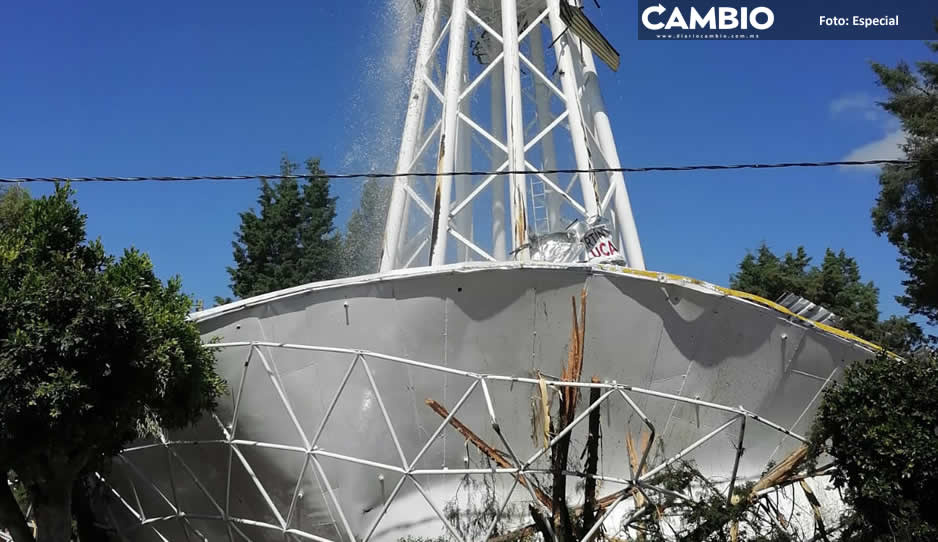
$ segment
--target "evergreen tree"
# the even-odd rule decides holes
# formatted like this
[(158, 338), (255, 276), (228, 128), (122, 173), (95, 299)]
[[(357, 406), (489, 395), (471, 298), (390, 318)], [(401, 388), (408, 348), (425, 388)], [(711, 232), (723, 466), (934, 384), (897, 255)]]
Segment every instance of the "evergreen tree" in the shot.
[(877, 336), (877, 325), (879, 317), (878, 302), (879, 291), (872, 282), (862, 282), (858, 265), (854, 259), (847, 256), (843, 249), (836, 253), (828, 248), (821, 266), (811, 268), (807, 275), (807, 289), (803, 296), (831, 310), (840, 317), (842, 327), (861, 337), (873, 339)]
[[(926, 349), (899, 361), (884, 355), (848, 366), (840, 383), (826, 390), (812, 435), (816, 455), (824, 449), (837, 461), (832, 479), (852, 509), (842, 521), (841, 542), (895, 540), (920, 542), (938, 540), (938, 414), (938, 359)], [(880, 175), (880, 193), (872, 213), (875, 233), (885, 235), (898, 248), (900, 268), (910, 276), (903, 282), (906, 294), (897, 299), (914, 313), (926, 316), (931, 324), (938, 324), (938, 62), (918, 62), (918, 77), (904, 61), (893, 69), (874, 62), (873, 69), (891, 96), (881, 107), (900, 118), (907, 139), (902, 148), (912, 166), (885, 166)], [(879, 343), (897, 352), (910, 353), (925, 341), (921, 329), (906, 318), (893, 317), (877, 325)], [(932, 52), (938, 52), (938, 41), (928, 44)]]
[(363, 185), (359, 208), (355, 210), (349, 219), (342, 244), (342, 276), (355, 276), (377, 272), (380, 262), (385, 224), (387, 215), (391, 184), (385, 180), (371, 179)]
[(911, 354), (927, 342), (925, 335), (920, 327), (905, 316), (901, 317), (893, 315), (878, 324), (876, 334), (873, 339), (876, 343), (892, 352), (901, 353), (907, 355)]
[[(872, 212), (874, 228), (877, 234), (884, 235), (898, 248), (900, 268), (910, 276), (903, 282), (906, 294), (897, 299), (912, 312), (927, 317), (930, 323), (938, 325), (938, 62), (924, 61), (917, 63), (918, 76), (914, 74), (908, 63), (900, 62), (894, 69), (874, 62), (873, 67), (881, 85), (890, 93), (889, 99), (881, 104), (884, 109), (898, 117), (906, 134), (906, 140), (902, 148), (907, 158), (918, 162), (910, 166), (889, 165), (883, 168), (880, 177), (881, 191)], [(927, 44), (932, 52), (938, 53), (938, 42)]]
[(786, 293), (794, 293), (822, 306), (835, 313), (840, 319), (840, 327), (894, 351), (907, 353), (922, 343), (923, 337), (921, 329), (907, 318), (894, 316), (883, 322), (879, 322), (878, 289), (872, 282), (862, 282), (858, 263), (842, 250), (838, 252), (828, 249), (820, 266), (810, 266), (811, 260), (802, 246), (780, 259), (764, 242), (756, 252), (747, 254), (739, 264), (739, 271), (729, 277), (732, 288), (755, 294), (770, 300), (776, 300)]
[(241, 226), (232, 245), (235, 266), (227, 269), (231, 279), (231, 289), (236, 297), (245, 298), (306, 283), (336, 278), (340, 270), (338, 255), (339, 240), (334, 231), (335, 206), (336, 198), (330, 197), (328, 179), (318, 176), (324, 174), (317, 159), (308, 159), (305, 164), (310, 178), (301, 182), (295, 177), (298, 165), (283, 156), (280, 165), (281, 179), (275, 182), (262, 179), (258, 201), (259, 211), (253, 209), (241, 213)]
[(775, 301), (788, 292), (807, 292), (807, 267), (810, 263), (811, 259), (806, 253), (803, 247), (798, 247), (796, 254), (786, 253), (783, 260), (775, 255), (764, 242), (754, 254), (748, 252), (739, 265), (739, 272), (731, 276), (731, 288), (745, 291)]

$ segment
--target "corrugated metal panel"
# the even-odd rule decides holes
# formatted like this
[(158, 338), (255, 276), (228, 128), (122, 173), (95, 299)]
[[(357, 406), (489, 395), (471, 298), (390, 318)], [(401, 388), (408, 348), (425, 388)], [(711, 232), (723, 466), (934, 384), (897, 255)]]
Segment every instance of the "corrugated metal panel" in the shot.
[(834, 326), (838, 326), (840, 322), (840, 318), (828, 309), (825, 308), (804, 298), (792, 293), (786, 293), (776, 302), (780, 305), (790, 310), (794, 313), (809, 320)]
[(618, 70), (620, 59), (619, 53), (584, 14), (582, 9), (571, 6), (565, 1), (560, 1), (560, 12), (561, 18), (575, 34), (585, 42), (596, 55), (614, 71)]

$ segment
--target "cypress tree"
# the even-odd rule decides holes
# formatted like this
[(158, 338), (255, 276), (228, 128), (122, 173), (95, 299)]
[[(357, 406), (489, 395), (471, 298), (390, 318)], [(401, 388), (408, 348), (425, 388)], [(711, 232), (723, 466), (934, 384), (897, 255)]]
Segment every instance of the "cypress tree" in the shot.
[(386, 220), (391, 183), (372, 178), (363, 185), (359, 208), (355, 210), (349, 219), (346, 232), (342, 244), (342, 276), (355, 276), (377, 272), (380, 263), (384, 230)]
[(338, 258), (339, 239), (334, 230), (335, 208), (336, 198), (330, 196), (328, 182), (317, 158), (305, 161), (306, 170), (311, 177), (301, 181), (295, 176), (299, 166), (283, 155), (280, 166), (281, 179), (274, 182), (262, 178), (257, 211), (253, 209), (240, 213), (241, 225), (232, 244), (235, 266), (227, 269), (231, 279), (231, 289), (236, 297), (245, 298), (306, 283), (337, 278), (340, 268)]

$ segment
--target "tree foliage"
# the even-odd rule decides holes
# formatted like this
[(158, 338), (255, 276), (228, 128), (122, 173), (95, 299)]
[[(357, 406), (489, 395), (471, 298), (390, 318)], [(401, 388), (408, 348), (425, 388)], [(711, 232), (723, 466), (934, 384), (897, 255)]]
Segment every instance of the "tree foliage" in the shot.
[(876, 334), (872, 337), (876, 343), (890, 351), (904, 355), (910, 355), (927, 342), (926, 337), (921, 328), (907, 317), (901, 317), (893, 315), (877, 324)]
[(391, 186), (387, 181), (372, 179), (363, 184), (359, 207), (352, 214), (347, 223), (347, 231), (343, 237), (341, 259), (343, 276), (354, 276), (378, 272), (382, 250), (383, 238)]
[(796, 254), (786, 253), (782, 259), (775, 255), (764, 242), (755, 253), (747, 253), (739, 265), (739, 271), (730, 278), (731, 288), (742, 290), (775, 301), (787, 292), (808, 292), (808, 269), (811, 259), (806, 253), (804, 247), (798, 247)]
[[(676, 493), (658, 495), (654, 502), (647, 500), (632, 526), (641, 532), (641, 539), (647, 542), (792, 542), (806, 539), (796, 529), (789, 529), (797, 534), (781, 529), (763, 507), (764, 503), (753, 494), (754, 481), (735, 485), (732, 498), (728, 499), (725, 487), (719, 486), (701, 472), (693, 461), (681, 460), (667, 466), (651, 482), (656, 486)], [(693, 499), (674, 498), (679, 494), (693, 495)]]
[[(918, 161), (912, 166), (889, 165), (883, 168), (879, 179), (881, 190), (872, 214), (876, 234), (884, 235), (898, 248), (900, 268), (910, 276), (904, 282), (905, 294), (897, 299), (912, 312), (926, 316), (932, 324), (938, 324), (938, 62), (923, 61), (916, 64), (917, 76), (906, 62), (900, 62), (894, 69), (874, 62), (873, 67), (881, 85), (889, 92), (889, 99), (879, 105), (899, 119), (906, 136), (902, 149), (908, 159)], [(931, 51), (938, 53), (938, 41), (927, 44)]]
[[(202, 346), (199, 331), (186, 319), (192, 303), (182, 292), (178, 277), (164, 283), (156, 276), (148, 256), (131, 248), (118, 259), (107, 254), (99, 240), (86, 241), (85, 216), (81, 214), (67, 186), (58, 186), (52, 195), (28, 202), (16, 223), (0, 232), (0, 471), (15, 471), (34, 507), (39, 540), (68, 540), (71, 528), (70, 500), (74, 480), (121, 449), (128, 442), (146, 435), (151, 427), (182, 428), (197, 419), (202, 412), (213, 407), (224, 386), (214, 370), (214, 354)], [(13, 500), (6, 483), (0, 487), (0, 516), (11, 530), (23, 527), (9, 524), (17, 519), (17, 510), (6, 505)]]
[(17, 185), (9, 186), (0, 186), (0, 231), (11, 228), (22, 218), (22, 214), (26, 206), (30, 199), (29, 193), (23, 188)]
[(306, 283), (336, 278), (340, 270), (338, 251), (339, 238), (334, 234), (335, 203), (337, 198), (330, 197), (328, 179), (316, 176), (323, 173), (318, 160), (309, 158), (305, 164), (307, 173), (315, 176), (301, 183), (295, 176), (298, 166), (285, 156), (281, 160), (280, 171), (283, 178), (276, 182), (262, 180), (258, 199), (259, 211), (253, 209), (240, 213), (241, 225), (232, 244), (235, 266), (228, 268), (232, 292), (240, 299)]
[[(864, 338), (875, 340), (886, 337), (879, 323), (878, 290), (872, 282), (862, 282), (858, 263), (842, 250), (838, 252), (828, 249), (820, 266), (811, 266), (811, 260), (803, 247), (798, 247), (794, 254), (790, 252), (779, 258), (764, 242), (754, 254), (747, 254), (739, 264), (739, 271), (731, 277), (731, 287), (774, 300), (789, 292), (799, 295), (830, 310), (840, 317), (842, 327)], [(915, 334), (919, 327), (903, 318), (892, 318), (887, 329), (893, 333), (904, 330), (902, 337), (889, 335), (890, 344), (903, 344), (908, 338), (908, 333)]]
[(833, 477), (835, 485), (842, 490), (845, 500), (853, 509), (841, 538), (845, 541), (932, 541), (938, 539), (938, 439), (938, 361), (934, 357), (918, 356), (897, 360), (883, 355), (868, 361), (855, 363), (846, 370), (841, 383), (827, 391), (815, 422), (812, 440), (819, 445), (826, 443), (837, 464)]

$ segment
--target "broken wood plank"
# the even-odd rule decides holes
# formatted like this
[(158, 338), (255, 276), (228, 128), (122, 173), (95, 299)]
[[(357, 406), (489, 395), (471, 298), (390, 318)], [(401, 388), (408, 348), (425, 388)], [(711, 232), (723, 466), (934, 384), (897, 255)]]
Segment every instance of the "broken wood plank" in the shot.
[(754, 499), (757, 492), (774, 486), (784, 481), (795, 474), (796, 469), (807, 456), (808, 448), (807, 444), (802, 444), (760, 479), (751, 490), (750, 495), (750, 499)]
[[(588, 532), (595, 522), (596, 518), (595, 511), (596, 475), (598, 463), (598, 455), (600, 435), (600, 408), (596, 408), (589, 414), (588, 427), (589, 431), (587, 439), (585, 471), (587, 475), (585, 486), (582, 527), (581, 531), (584, 534)], [(590, 406), (599, 401), (601, 389), (597, 387), (590, 388)], [(599, 377), (593, 376), (591, 382), (595, 384), (600, 382)]]
[(821, 512), (821, 506), (818, 499), (805, 479), (798, 481), (804, 493), (812, 508), (815, 523), (819, 537), (824, 540), (827, 540), (827, 531)]
[[(449, 421), (450, 425), (454, 428), (478, 449), (498, 465), (503, 468), (512, 468), (511, 463), (497, 450), (485, 442), (454, 416)], [(544, 491), (535, 484), (529, 485), (526, 478), (518, 475), (520, 483), (524, 486), (532, 489), (539, 501), (544, 505), (551, 509), (551, 499)], [(444, 419), (448, 417), (449, 413), (447, 409), (436, 401), (432, 399), (426, 399), (425, 402), (430, 408)]]

